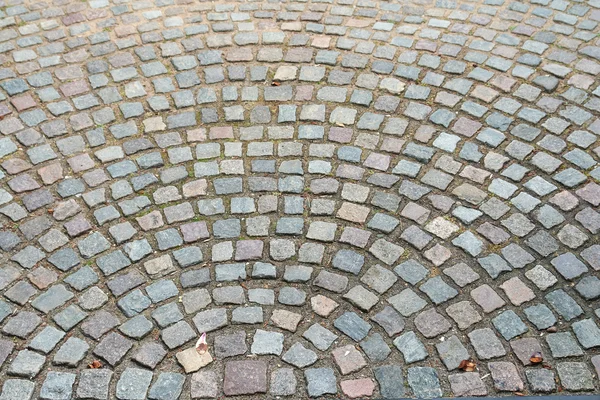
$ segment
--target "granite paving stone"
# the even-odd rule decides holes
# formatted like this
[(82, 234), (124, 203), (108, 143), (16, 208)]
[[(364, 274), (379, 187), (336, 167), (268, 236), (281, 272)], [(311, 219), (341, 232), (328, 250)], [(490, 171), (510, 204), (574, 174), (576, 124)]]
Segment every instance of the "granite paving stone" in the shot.
[(473, 372), (468, 372), (466, 373), (454, 374), (448, 376), (453, 393), (457, 396), (484, 396), (488, 394), (487, 389), (481, 378), (479, 373)]
[(223, 390), (227, 396), (236, 395), (263, 393), (267, 392), (267, 364), (263, 361), (231, 361), (226, 364), (225, 369), (223, 385)]
[(79, 383), (76, 392), (77, 396), (85, 398), (86, 397), (96, 399), (103, 399), (108, 398), (109, 392), (109, 386), (112, 378), (113, 372), (106, 369), (91, 369), (82, 371), (79, 378)]
[(459, 367), (461, 362), (465, 360), (469, 359), (469, 355), (466, 349), (462, 344), (459, 339), (455, 336), (451, 336), (443, 342), (436, 345), (437, 351), (442, 361), (448, 370), (453, 370)]
[(582, 355), (583, 352), (572, 334), (568, 332), (559, 332), (550, 334), (546, 337), (546, 341), (554, 358), (562, 358), (571, 356)]
[(493, 380), (495, 388), (500, 391), (519, 391), (524, 389), (524, 384), (514, 364), (509, 362), (497, 361), (499, 362), (492, 362), (488, 363), (488, 367)]
[(146, 395), (152, 379), (152, 372), (146, 370), (130, 367), (123, 372), (117, 382), (116, 393), (117, 398), (144, 398)]
[(540, 393), (546, 393), (553, 392), (556, 387), (555, 379), (555, 374), (551, 371), (546, 370), (542, 369), (529, 369), (525, 371), (527, 380), (533, 392)]
[(292, 395), (296, 392), (297, 384), (297, 380), (294, 374), (293, 369), (289, 368), (280, 368), (273, 371), (271, 375), (271, 382), (270, 386), (269, 393), (276, 396), (287, 396)]
[(72, 373), (50, 371), (47, 375), (41, 387), (40, 397), (46, 399), (51, 399), (68, 398), (72, 396), (73, 389), (73, 385), (75, 381), (76, 375)]
[(307, 384), (307, 392), (310, 397), (317, 397), (329, 394), (336, 394), (337, 392), (336, 378), (333, 369), (329, 368), (308, 368), (304, 373)]
[(525, 365), (532, 365), (532, 356), (538, 354), (544, 355), (544, 351), (541, 346), (539, 341), (535, 338), (524, 338), (511, 341), (510, 345), (518, 359)]
[(16, 356), (9, 365), (8, 372), (11, 375), (32, 379), (39, 374), (47, 358), (35, 352), (28, 350), (23, 350), (18, 352)]
[(442, 396), (442, 390), (440, 386), (439, 376), (438, 375), (434, 368), (426, 367), (412, 367), (408, 369), (407, 380), (414, 394), (419, 398), (432, 398)]
[(404, 359), (407, 364), (422, 360), (428, 357), (428, 353), (420, 339), (417, 337), (415, 332), (409, 331), (399, 336), (394, 340), (394, 344), (403, 355)]
[(564, 362), (557, 365), (557, 371), (561, 382), (567, 390), (580, 391), (587, 391), (594, 390), (593, 379), (592, 373), (584, 363), (576, 362)]

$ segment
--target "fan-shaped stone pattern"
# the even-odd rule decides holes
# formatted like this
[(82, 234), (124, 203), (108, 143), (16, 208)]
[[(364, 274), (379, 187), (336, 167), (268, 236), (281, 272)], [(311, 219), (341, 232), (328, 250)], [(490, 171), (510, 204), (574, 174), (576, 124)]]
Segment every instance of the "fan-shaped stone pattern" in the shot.
[[(600, 247), (595, 239), (600, 229), (599, 144), (600, 5), (596, 2), (412, 1), (205, 2), (201, 1), (68, 2), (14, 2), (0, 3), (0, 209), (2, 264), (0, 275), (0, 358), (2, 398), (211, 398), (242, 395), (312, 397), (386, 398), (496, 395), (507, 391), (534, 394), (598, 391), (600, 328)], [(201, 355), (194, 347), (201, 333), (207, 333), (208, 351)], [(460, 369), (464, 359), (473, 359), (478, 368), (470, 373)], [(541, 356), (550, 369), (535, 363)]]

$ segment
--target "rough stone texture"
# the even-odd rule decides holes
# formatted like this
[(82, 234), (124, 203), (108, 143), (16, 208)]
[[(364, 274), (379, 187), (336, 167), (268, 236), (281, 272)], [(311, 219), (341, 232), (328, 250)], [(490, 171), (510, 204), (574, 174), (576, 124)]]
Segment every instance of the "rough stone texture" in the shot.
[(334, 372), (331, 368), (308, 368), (304, 373), (307, 384), (307, 392), (310, 397), (317, 397), (329, 394), (337, 394), (336, 379)]
[(340, 383), (342, 391), (350, 398), (359, 398), (370, 397), (373, 393), (375, 386), (374, 382), (368, 378), (361, 379), (349, 380), (342, 381)]
[(109, 386), (113, 373), (112, 371), (105, 369), (94, 369), (90, 370), (85, 370), (81, 372), (79, 379), (79, 384), (77, 390), (77, 396), (82, 398), (105, 399), (109, 397)]
[[(0, 337), (0, 365), (7, 376), (0, 397), (80, 398), (217, 398), (251, 389), (247, 396), (347, 397), (494, 396), (521, 390), (526, 394), (598, 390), (600, 267), (600, 116), (599, 2), (467, 0), (234, 2), (75, 0), (44, 2), (13, 0), (0, 3)], [(461, 359), (473, 359), (480, 369), (469, 374), (456, 371)], [(531, 354), (541, 352), (553, 370), (531, 365)], [(200, 355), (193, 345), (206, 332), (208, 351)], [(254, 375), (239, 362), (259, 363), (261, 374)], [(86, 368), (97, 359), (104, 368)], [(241, 375), (254, 382), (244, 387)]]
[(295, 394), (297, 385), (297, 380), (294, 374), (294, 370), (290, 368), (280, 368), (272, 372), (270, 382), (271, 382), (270, 386), (269, 393), (276, 396), (289, 396)]
[(455, 396), (463, 397), (472, 396), (484, 396), (488, 394), (487, 389), (479, 374), (475, 372), (467, 372), (464, 373), (449, 375), (448, 378), (450, 382), (451, 388)]
[(366, 362), (364, 358), (358, 350), (352, 345), (341, 347), (336, 349), (331, 353), (342, 375), (346, 375), (352, 372), (357, 371), (366, 366)]
[(374, 374), (379, 386), (380, 394), (385, 398), (398, 398), (404, 396), (405, 392), (404, 380), (401, 366), (396, 365), (385, 365), (374, 368)]
[(224, 393), (229, 396), (236, 395), (263, 393), (267, 392), (267, 364), (262, 361), (231, 361), (226, 364), (223, 386)]
[(201, 354), (194, 348), (192, 347), (185, 350), (178, 352), (175, 356), (178, 362), (183, 368), (186, 373), (194, 372), (205, 366), (209, 364), (213, 361), (212, 355), (208, 352)]
[(490, 362), (488, 365), (496, 389), (500, 391), (523, 391), (524, 385), (520, 377), (514, 364), (507, 362)]
[(429, 398), (438, 397), (442, 395), (438, 374), (436, 373), (435, 369), (428, 367), (414, 367), (408, 369), (408, 375), (407, 377), (408, 383), (416, 397), (421, 398)]

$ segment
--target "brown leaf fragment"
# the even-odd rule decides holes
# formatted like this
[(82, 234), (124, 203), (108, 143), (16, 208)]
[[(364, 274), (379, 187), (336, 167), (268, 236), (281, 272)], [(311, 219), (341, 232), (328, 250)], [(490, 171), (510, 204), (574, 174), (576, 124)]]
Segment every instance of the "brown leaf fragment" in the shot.
[(476, 367), (476, 363), (472, 360), (463, 360), (459, 365), (459, 369), (460, 369), (466, 372), (471, 372), (475, 371)]
[(94, 360), (93, 362), (88, 365), (88, 368), (93, 369), (97, 369), (102, 367), (102, 363), (98, 360)]
[(543, 357), (541, 353), (539, 352), (535, 352), (530, 358), (530, 362), (533, 364), (538, 364), (543, 362)]

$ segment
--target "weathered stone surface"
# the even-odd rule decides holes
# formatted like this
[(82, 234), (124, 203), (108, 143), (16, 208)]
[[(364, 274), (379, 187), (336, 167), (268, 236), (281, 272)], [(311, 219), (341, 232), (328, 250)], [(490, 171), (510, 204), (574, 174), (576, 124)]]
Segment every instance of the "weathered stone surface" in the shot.
[(231, 361), (225, 364), (225, 372), (223, 384), (224, 393), (229, 396), (238, 395), (262, 393), (266, 393), (267, 389), (267, 364), (263, 361)]
[[(5, 184), (0, 189), (0, 331), (0, 364), (7, 375), (0, 398), (219, 398), (226, 396), (385, 398), (457, 396), (502, 396), (503, 392), (546, 393), (591, 391), (598, 388), (592, 368), (598, 367), (600, 272), (600, 158), (598, 0), (572, 2), (543, 0), (531, 2), (446, 0), (394, 2), (313, 1), (193, 2), (56, 1), (50, 5), (13, 0), (0, 4), (0, 175)], [(461, 359), (473, 359), (480, 371), (456, 373)], [(531, 366), (531, 354), (540, 352), (553, 370)], [(209, 350), (200, 355), (194, 345), (204, 332)], [(85, 368), (97, 358), (103, 368)]]
[(211, 363), (213, 359), (210, 353), (208, 352), (201, 354), (193, 347), (192, 347), (185, 350), (181, 351), (176, 354), (176, 358), (178, 362), (184, 369), (186, 373), (194, 372), (207, 365)]
[(308, 368), (304, 373), (307, 384), (307, 390), (310, 397), (317, 397), (329, 394), (337, 394), (336, 378), (334, 372), (331, 368)]

